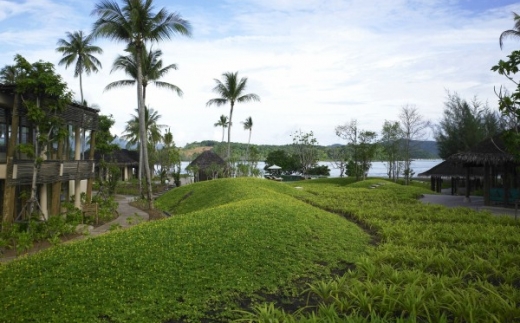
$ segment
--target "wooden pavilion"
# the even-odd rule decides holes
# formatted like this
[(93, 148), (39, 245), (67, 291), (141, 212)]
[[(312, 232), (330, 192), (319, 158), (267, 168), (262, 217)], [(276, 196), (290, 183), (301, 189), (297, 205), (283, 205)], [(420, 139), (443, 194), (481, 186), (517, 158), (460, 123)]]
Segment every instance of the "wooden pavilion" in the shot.
[[(421, 177), (430, 177), (432, 191), (440, 193), (442, 188), (442, 184), (444, 180), (451, 180), (451, 194), (454, 195), (463, 193), (466, 194), (467, 189), (477, 189), (481, 188), (483, 173), (483, 167), (478, 167), (466, 168), (460, 165), (455, 164), (449, 161), (443, 161), (443, 162), (422, 173), (417, 175)], [(469, 169), (469, 180), (466, 176)]]
[[(484, 201), (484, 205), (488, 206), (494, 203), (498, 203), (506, 205), (515, 203), (518, 198), (518, 189), (519, 185), (518, 168), (520, 164), (511, 153), (508, 152), (503, 138), (503, 134), (498, 134), (481, 142), (471, 149), (465, 152), (455, 154), (446, 159), (449, 163), (463, 167), (466, 171), (465, 177), (468, 183), (473, 170), (480, 168), (482, 169)], [(470, 189), (465, 194), (469, 198)]]
[(203, 152), (188, 165), (187, 168), (191, 168), (195, 170), (194, 173), (194, 182), (210, 180), (211, 179), (215, 179), (219, 177), (227, 167), (226, 162), (217, 154), (211, 150), (207, 150)]

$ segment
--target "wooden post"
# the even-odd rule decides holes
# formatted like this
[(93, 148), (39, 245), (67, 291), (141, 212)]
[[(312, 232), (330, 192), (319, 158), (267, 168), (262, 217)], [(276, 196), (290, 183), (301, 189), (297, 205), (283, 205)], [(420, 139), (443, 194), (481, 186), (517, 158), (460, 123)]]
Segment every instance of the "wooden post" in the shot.
[[(94, 171), (92, 168), (92, 173), (88, 180), (87, 179), (87, 184), (86, 199), (87, 203), (90, 203), (92, 199), (92, 189), (94, 177)], [(94, 159), (95, 147), (95, 131), (91, 129), (90, 143), (89, 160), (93, 163)]]

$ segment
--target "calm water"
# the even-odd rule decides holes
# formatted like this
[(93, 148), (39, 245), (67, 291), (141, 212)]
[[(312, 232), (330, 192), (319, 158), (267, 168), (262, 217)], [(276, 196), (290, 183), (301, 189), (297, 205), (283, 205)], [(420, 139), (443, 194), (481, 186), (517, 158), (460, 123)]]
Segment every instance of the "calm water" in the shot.
[[(426, 171), (444, 161), (440, 159), (436, 159), (434, 160), (414, 160), (411, 165), (412, 168), (416, 175), (425, 171)], [(368, 173), (368, 176), (375, 177), (386, 177), (386, 168), (385, 163), (381, 162), (373, 162), (371, 167)], [(329, 162), (319, 162), (318, 165), (327, 165), (331, 171), (330, 177), (339, 177), (340, 173), (339, 169), (335, 168), (333, 164)], [(263, 171), (265, 164), (264, 162), (258, 162), (258, 168)], [(189, 162), (182, 162), (182, 170), (189, 165)]]

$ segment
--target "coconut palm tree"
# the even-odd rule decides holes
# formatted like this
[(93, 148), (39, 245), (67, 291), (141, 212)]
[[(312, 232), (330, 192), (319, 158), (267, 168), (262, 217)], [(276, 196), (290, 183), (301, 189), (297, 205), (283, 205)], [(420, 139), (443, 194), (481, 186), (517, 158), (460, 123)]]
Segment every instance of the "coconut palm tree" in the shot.
[(225, 141), (224, 140), (225, 132), (225, 128), (227, 128), (229, 124), (227, 116), (223, 115), (221, 115), (217, 123), (214, 124), (215, 127), (222, 127), (222, 138), (221, 142)]
[[(159, 120), (162, 116), (152, 108), (145, 107), (145, 116), (144, 123), (146, 128), (147, 140), (149, 144), (154, 148), (163, 138), (161, 133), (162, 129), (166, 127), (166, 125), (157, 124)], [(138, 111), (136, 108), (135, 113), (130, 116), (132, 117), (127, 123), (122, 136), (120, 137), (127, 141), (127, 148), (135, 145), (139, 145), (140, 141), (139, 130), (139, 120)]]
[(82, 76), (85, 72), (88, 76), (92, 72), (98, 72), (102, 66), (100, 61), (93, 54), (101, 54), (104, 52), (100, 47), (92, 45), (93, 37), (92, 35), (86, 35), (81, 31), (76, 31), (72, 33), (66, 31), (67, 39), (59, 39), (57, 43), (58, 47), (56, 51), (63, 53), (63, 58), (59, 61), (58, 65), (65, 65), (66, 68), (75, 63), (75, 67), (74, 77), (79, 77), (80, 85), (81, 102), (84, 101), (82, 82)]
[[(94, 24), (93, 31), (94, 35), (111, 39), (120, 42), (124, 42), (134, 47), (137, 55), (137, 85), (139, 120), (139, 133), (141, 139), (146, 138), (146, 130), (144, 122), (144, 100), (142, 88), (143, 81), (142, 56), (142, 52), (147, 42), (158, 42), (165, 39), (169, 39), (175, 34), (191, 36), (191, 27), (188, 21), (183, 19), (176, 13), (169, 13), (164, 7), (156, 13), (152, 12), (154, 8), (152, 0), (123, 0), (123, 5), (121, 8), (115, 1), (104, 0), (96, 5), (93, 14), (99, 17)], [(141, 140), (143, 148), (143, 167), (146, 173), (147, 197), (149, 208), (153, 210), (153, 203), (151, 185), (151, 176), (149, 165), (147, 147), (147, 140)]]
[(222, 73), (223, 78), (223, 82), (217, 79), (214, 79), (217, 84), (213, 89), (213, 91), (219, 94), (221, 98), (215, 98), (210, 100), (205, 104), (208, 106), (215, 105), (220, 106), (230, 103), (230, 108), (228, 132), (228, 146), (227, 159), (231, 158), (231, 152), (230, 137), (232, 122), (232, 116), (235, 103), (242, 103), (252, 101), (260, 101), (260, 97), (256, 94), (252, 93), (248, 94), (244, 94), (247, 84), (247, 78), (242, 78), (238, 81), (238, 72), (233, 73), (231, 72)]
[(503, 46), (503, 40), (508, 37), (520, 38), (520, 17), (517, 13), (513, 12), (515, 24), (514, 25), (514, 29), (507, 30), (501, 33), (499, 40), (499, 44), (501, 49)]
[(20, 71), (19, 70), (16, 66), (12, 65), (5, 65), (0, 71), (0, 83), (2, 83), (8, 85), (12, 85), (16, 84), (16, 81)]
[[(149, 83), (153, 83), (156, 87), (165, 88), (177, 93), (178, 97), (183, 95), (183, 91), (177, 86), (167, 82), (159, 81), (159, 79), (166, 75), (171, 70), (177, 70), (177, 64), (171, 64), (163, 67), (163, 62), (161, 58), (162, 54), (163, 54), (161, 50), (151, 50), (147, 52), (146, 47), (143, 47), (142, 64), (143, 78), (142, 82), (143, 92), (143, 100), (146, 104), (146, 89)], [(123, 70), (131, 79), (116, 81), (109, 84), (105, 87), (105, 91), (125, 86), (133, 86), (136, 84), (137, 76), (137, 56), (135, 50), (130, 47), (125, 50), (131, 54), (126, 56), (120, 55), (114, 61), (111, 73), (118, 70)]]
[(251, 116), (247, 118), (246, 119), (244, 122), (242, 122), (244, 129), (245, 130), (249, 130), (249, 135), (248, 144), (246, 150), (246, 160), (248, 160), (248, 154), (250, 142), (252, 131), (253, 125), (253, 121)]

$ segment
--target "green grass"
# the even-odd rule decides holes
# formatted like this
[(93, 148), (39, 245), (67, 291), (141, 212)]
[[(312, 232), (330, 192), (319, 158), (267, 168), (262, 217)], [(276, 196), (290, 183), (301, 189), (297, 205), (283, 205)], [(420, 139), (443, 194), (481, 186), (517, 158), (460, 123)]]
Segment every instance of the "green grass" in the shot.
[(166, 193), (156, 204), (177, 215), (169, 219), (141, 224), (126, 230), (118, 230), (102, 236), (61, 246), (0, 266), (0, 322), (165, 322), (196, 321), (204, 319), (225, 322), (241, 316), (236, 310), (248, 305), (274, 298), (286, 303), (306, 300), (301, 291), (307, 287), (306, 283), (330, 278), (333, 272), (361, 259), (367, 248), (369, 236), (355, 225), (341, 217), (318, 209), (296, 199), (292, 195), (299, 196), (298, 190), (284, 184), (263, 180), (241, 179), (228, 179), (189, 185)]

